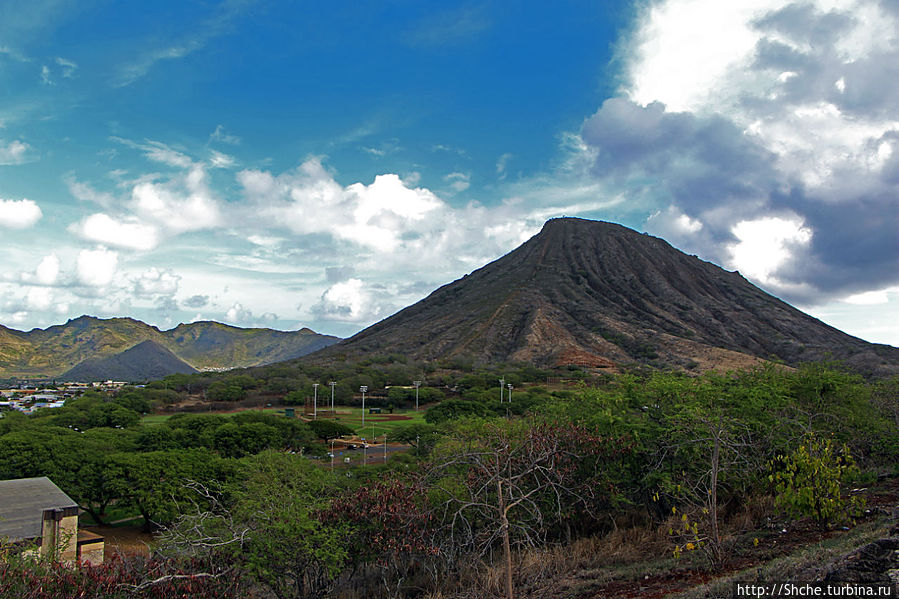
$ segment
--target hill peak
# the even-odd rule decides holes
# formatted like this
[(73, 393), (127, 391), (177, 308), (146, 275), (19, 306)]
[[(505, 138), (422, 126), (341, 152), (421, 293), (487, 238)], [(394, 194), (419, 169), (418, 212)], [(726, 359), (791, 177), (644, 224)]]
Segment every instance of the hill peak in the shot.
[(828, 357), (845, 358), (870, 370), (899, 369), (899, 349), (870, 344), (828, 326), (759, 289), (737, 274), (679, 251), (664, 240), (614, 223), (567, 217), (547, 220), (541, 232), (507, 255), (436, 291), (426, 298), (335, 346), (333, 351), (348, 354), (376, 351), (402, 352), (416, 359), (463, 357), (482, 362), (520, 361), (541, 364), (575, 363), (609, 365), (639, 362), (682, 368), (708, 367), (726, 363), (739, 368), (770, 357), (792, 363)]

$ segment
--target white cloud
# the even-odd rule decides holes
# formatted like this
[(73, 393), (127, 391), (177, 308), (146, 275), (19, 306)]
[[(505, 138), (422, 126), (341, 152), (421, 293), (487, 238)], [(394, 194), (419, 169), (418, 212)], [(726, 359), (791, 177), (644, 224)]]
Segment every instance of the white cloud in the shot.
[(26, 294), (26, 304), (29, 310), (40, 311), (45, 311), (49, 309), (53, 306), (53, 297), (52, 290), (47, 287), (31, 287)]
[(803, 226), (802, 220), (794, 218), (767, 217), (751, 221), (741, 221), (734, 226), (733, 234), (739, 241), (730, 247), (732, 263), (744, 274), (765, 283), (771, 282), (779, 267), (791, 258), (792, 247), (808, 245), (812, 238), (812, 231)]
[(77, 199), (81, 201), (94, 203), (104, 207), (111, 207), (115, 202), (115, 197), (108, 193), (97, 191), (87, 183), (81, 182), (71, 176), (67, 176), (65, 181), (70, 193)]
[(33, 226), (42, 218), (42, 212), (40, 208), (34, 201), (26, 199), (20, 200), (6, 200), (0, 199), (0, 226), (15, 229), (25, 229)]
[(161, 295), (171, 296), (177, 293), (181, 277), (173, 272), (169, 269), (159, 269), (155, 267), (151, 267), (150, 269), (140, 274), (140, 276), (133, 281), (133, 291), (136, 295), (145, 297)]
[(890, 294), (899, 294), (899, 287), (875, 290), (854, 294), (843, 298), (842, 301), (849, 304), (869, 306), (887, 304), (890, 300)]
[(233, 167), (236, 163), (235, 158), (220, 152), (212, 150), (209, 162), (213, 168), (228, 168)]
[(82, 221), (69, 227), (70, 231), (87, 240), (120, 248), (145, 251), (155, 248), (159, 242), (159, 233), (155, 226), (142, 223), (133, 217), (122, 221), (113, 218), (103, 213), (96, 213), (87, 217)]
[(42, 259), (35, 272), (35, 278), (37, 282), (43, 285), (53, 285), (57, 280), (59, 274), (60, 268), (59, 258), (54, 254), (49, 254)]
[(790, 4), (778, 0), (662, 0), (643, 4), (634, 27), (618, 48), (624, 70), (619, 95), (609, 99), (585, 122), (568, 164), (570, 172), (588, 172), (605, 196), (625, 196), (624, 213), (645, 218), (645, 227), (668, 238), (673, 244), (743, 272), (789, 301), (808, 305), (842, 298), (861, 289), (875, 289), (899, 281), (895, 263), (895, 227), (899, 214), (899, 12), (878, 0), (812, 0)]
[(145, 150), (146, 157), (154, 161), (170, 166), (181, 168), (189, 168), (193, 163), (191, 159), (186, 155), (165, 145), (158, 142), (148, 142), (146, 145), (142, 146)]
[(337, 283), (328, 288), (322, 295), (319, 302), (311, 309), (320, 319), (358, 323), (367, 322), (381, 315), (382, 308), (376, 303), (374, 295), (360, 279), (352, 278), (348, 280)]
[(454, 192), (461, 192), (467, 190), (470, 186), (470, 175), (465, 173), (458, 172), (454, 172), (445, 176), (444, 180)]
[(509, 163), (513, 157), (513, 154), (509, 153), (503, 153), (498, 159), (496, 165), (496, 172), (500, 179), (504, 179), (508, 173), (506, 171)]
[(71, 78), (74, 76), (74, 72), (78, 67), (77, 63), (71, 60), (61, 57), (57, 57), (55, 60), (56, 64), (62, 69), (62, 76), (65, 78)]
[(29, 154), (30, 146), (26, 143), (16, 140), (6, 143), (0, 140), (0, 166), (20, 165), (30, 161)]
[(144, 181), (133, 186), (131, 207), (139, 217), (154, 222), (160, 227), (175, 234), (218, 226), (223, 221), (219, 206), (207, 184), (205, 171), (199, 166), (194, 165), (184, 176), (162, 183)]
[(254, 201), (263, 215), (274, 226), (284, 226), (298, 234), (323, 233), (380, 252), (393, 252), (420, 236), (420, 228), (416, 226), (427, 218), (440, 218), (440, 213), (449, 207), (432, 192), (423, 188), (410, 188), (395, 174), (378, 175), (370, 185), (355, 183), (344, 188), (335, 181), (318, 160), (310, 159), (293, 171), (277, 177), (263, 171), (242, 171), (238, 176), (247, 197)]
[(693, 235), (700, 232), (703, 228), (703, 224), (700, 220), (692, 218), (682, 212), (675, 206), (669, 206), (666, 210), (653, 213), (647, 220), (646, 225), (647, 230), (660, 236), (667, 239), (675, 238), (680, 239), (686, 236)]
[(83, 250), (78, 253), (76, 271), (79, 282), (89, 287), (104, 287), (110, 284), (114, 279), (118, 264), (118, 253), (101, 247), (95, 250)]
[(225, 315), (226, 322), (234, 323), (237, 324), (251, 321), (253, 317), (252, 311), (246, 308), (240, 303), (235, 302), (228, 310)]
[(227, 132), (222, 124), (218, 124), (216, 128), (210, 136), (209, 141), (216, 141), (232, 145), (237, 145), (241, 142), (240, 138)]

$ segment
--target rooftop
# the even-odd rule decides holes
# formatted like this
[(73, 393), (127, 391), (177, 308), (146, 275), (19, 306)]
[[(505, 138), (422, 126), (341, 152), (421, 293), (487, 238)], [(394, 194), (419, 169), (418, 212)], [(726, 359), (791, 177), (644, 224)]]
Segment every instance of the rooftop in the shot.
[(42, 514), (45, 509), (65, 509), (78, 511), (77, 504), (47, 477), (5, 480), (0, 481), (0, 537), (13, 541), (37, 538), (42, 535)]

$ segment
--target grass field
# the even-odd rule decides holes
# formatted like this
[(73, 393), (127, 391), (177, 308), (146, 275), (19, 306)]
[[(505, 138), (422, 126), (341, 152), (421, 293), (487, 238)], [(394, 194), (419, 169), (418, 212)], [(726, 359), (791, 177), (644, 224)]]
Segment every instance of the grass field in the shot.
[(419, 411), (411, 410), (395, 410), (393, 414), (384, 413), (380, 414), (365, 414), (365, 427), (362, 431), (362, 409), (337, 406), (337, 421), (354, 429), (360, 437), (379, 437), (393, 429), (411, 424), (424, 422), (424, 410)]
[[(395, 410), (393, 414), (384, 413), (380, 414), (365, 414), (365, 431), (362, 430), (362, 410), (358, 407), (336, 406), (337, 416), (337, 421), (354, 429), (360, 437), (372, 436), (379, 437), (397, 427), (415, 423), (424, 423), (424, 410)], [(159, 424), (165, 422), (175, 414), (148, 414), (141, 419), (140, 424), (145, 425)], [(283, 408), (265, 408), (264, 413), (283, 414)], [(238, 412), (216, 413), (223, 416), (232, 416)], [(198, 412), (198, 414), (208, 414), (211, 412)]]

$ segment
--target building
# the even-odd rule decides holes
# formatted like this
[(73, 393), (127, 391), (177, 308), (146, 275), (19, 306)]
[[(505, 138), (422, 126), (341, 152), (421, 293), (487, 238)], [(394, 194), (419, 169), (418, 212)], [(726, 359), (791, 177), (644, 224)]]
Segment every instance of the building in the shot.
[(75, 502), (46, 477), (5, 480), (0, 481), (0, 542), (21, 546), (24, 551), (39, 551), (41, 555), (48, 555), (64, 562), (88, 562), (95, 565), (103, 562), (104, 550), (104, 541), (102, 536), (83, 530), (79, 530), (78, 521), (79, 508)]

